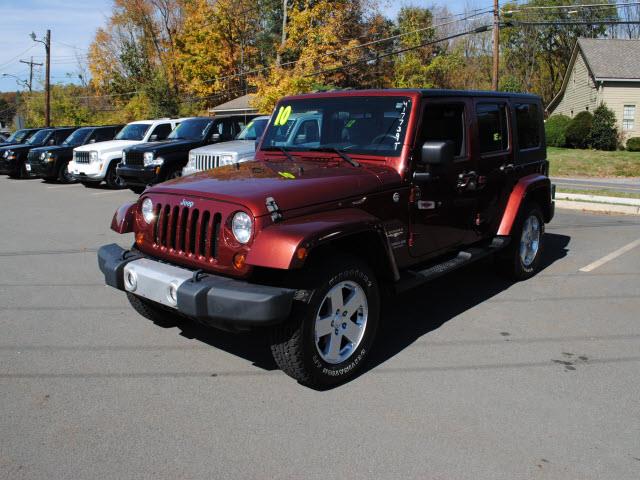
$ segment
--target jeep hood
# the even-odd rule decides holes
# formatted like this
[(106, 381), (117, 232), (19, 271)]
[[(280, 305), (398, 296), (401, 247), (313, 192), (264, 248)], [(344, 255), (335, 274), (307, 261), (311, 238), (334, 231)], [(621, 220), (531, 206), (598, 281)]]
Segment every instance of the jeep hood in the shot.
[(200, 146), (203, 143), (199, 140), (190, 140), (177, 139), (173, 140), (167, 140), (155, 142), (141, 143), (127, 149), (127, 152), (153, 152), (155, 155), (160, 156), (176, 152), (186, 152), (192, 148)]
[(192, 150), (191, 153), (216, 155), (231, 154), (236, 154), (241, 155), (255, 152), (255, 140), (234, 140), (205, 146)]
[(210, 170), (157, 185), (146, 191), (179, 195), (187, 198), (202, 197), (240, 204), (250, 209), (255, 217), (268, 214), (265, 203), (267, 197), (274, 198), (281, 212), (349, 198), (359, 198), (383, 189), (400, 184), (401, 176), (393, 169), (383, 164), (378, 165), (361, 163), (361, 167), (354, 167), (339, 159), (335, 160), (320, 159), (308, 160), (301, 159), (293, 162), (287, 160), (277, 161), (251, 161)]
[(96, 151), (100, 154), (102, 154), (122, 151), (124, 148), (141, 143), (141, 141), (137, 140), (111, 140), (109, 141), (99, 142), (91, 144), (91, 143), (79, 147), (75, 147), (75, 151)]

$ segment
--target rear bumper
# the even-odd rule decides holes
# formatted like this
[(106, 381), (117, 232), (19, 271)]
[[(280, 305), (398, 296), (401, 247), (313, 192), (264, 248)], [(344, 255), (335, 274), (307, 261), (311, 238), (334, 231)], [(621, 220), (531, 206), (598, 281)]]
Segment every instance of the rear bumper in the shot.
[[(289, 315), (296, 290), (255, 284), (244, 281), (208, 274), (195, 275), (194, 271), (153, 260), (136, 251), (126, 251), (114, 243), (100, 248), (98, 252), (99, 267), (105, 277), (106, 284), (171, 308), (184, 315), (191, 317), (209, 325), (229, 329), (246, 329), (251, 327), (272, 325), (282, 323)], [(171, 289), (175, 292), (172, 300)]]
[(158, 183), (159, 179), (159, 174), (155, 171), (162, 167), (145, 167), (137, 166), (119, 165), (116, 172), (119, 177), (124, 180), (126, 185), (137, 186), (146, 186), (152, 184)]

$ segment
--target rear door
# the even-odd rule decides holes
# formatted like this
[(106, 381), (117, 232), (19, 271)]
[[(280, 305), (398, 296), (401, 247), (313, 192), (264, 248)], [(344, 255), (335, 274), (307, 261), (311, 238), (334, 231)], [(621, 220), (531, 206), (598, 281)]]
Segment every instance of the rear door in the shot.
[(474, 132), (474, 150), (477, 154), (478, 211), (476, 221), (478, 230), (483, 235), (491, 235), (495, 230), (500, 220), (501, 205), (503, 204), (505, 192), (510, 191), (509, 185), (513, 182), (514, 170), (513, 155), (514, 155), (511, 108), (507, 98), (488, 98), (476, 98), (474, 102), (474, 110), (476, 121)]

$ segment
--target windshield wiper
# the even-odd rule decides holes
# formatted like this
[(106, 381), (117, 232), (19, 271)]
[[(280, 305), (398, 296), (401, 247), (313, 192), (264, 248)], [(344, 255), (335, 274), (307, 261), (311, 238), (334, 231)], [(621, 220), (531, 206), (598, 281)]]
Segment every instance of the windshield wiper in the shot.
[(264, 147), (263, 150), (268, 151), (279, 151), (283, 153), (287, 158), (289, 160), (293, 162), (295, 162), (295, 161), (294, 157), (290, 154), (288, 150), (281, 146), (270, 146), (268, 147)]
[(358, 162), (343, 151), (334, 147), (324, 147), (320, 148), (312, 148), (308, 151), (325, 152), (330, 152), (335, 153), (341, 157), (344, 160), (350, 164), (355, 167), (361, 167), (360, 163)]

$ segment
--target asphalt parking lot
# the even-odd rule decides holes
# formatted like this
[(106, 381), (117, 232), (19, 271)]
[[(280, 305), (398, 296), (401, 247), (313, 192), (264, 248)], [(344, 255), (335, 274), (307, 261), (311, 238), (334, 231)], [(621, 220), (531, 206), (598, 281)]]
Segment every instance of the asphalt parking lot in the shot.
[(509, 284), (492, 273), (490, 263), (480, 264), (397, 298), (386, 308), (386, 326), (368, 370), (351, 383), (328, 392), (304, 389), (276, 369), (261, 335), (231, 335), (186, 323), (160, 327), (134, 313), (121, 293), (104, 286), (96, 261), (96, 247), (113, 241), (129, 246), (131, 239), (108, 230), (114, 208), (136, 197), (130, 192), (0, 178), (0, 478), (24, 479), (359, 478), (473, 479), (640, 479), (640, 248), (640, 217), (600, 216), (559, 211), (548, 229), (543, 272), (525, 283)]

